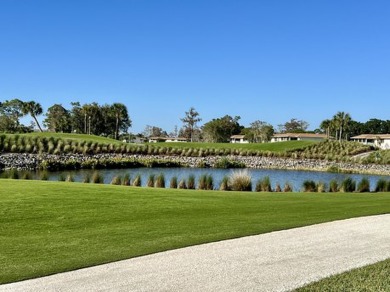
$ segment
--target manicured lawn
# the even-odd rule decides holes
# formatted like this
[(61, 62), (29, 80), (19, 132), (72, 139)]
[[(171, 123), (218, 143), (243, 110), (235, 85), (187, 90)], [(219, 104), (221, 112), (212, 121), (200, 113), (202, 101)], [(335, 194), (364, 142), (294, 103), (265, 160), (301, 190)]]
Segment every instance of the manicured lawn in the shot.
[(363, 194), (249, 193), (139, 188), (120, 186), (57, 182), (10, 180), (0, 180), (0, 283), (11, 282), (133, 257), (196, 244), (262, 233), (352, 217), (386, 213), (390, 213), (390, 193)]
[(66, 140), (86, 141), (90, 141), (92, 142), (108, 144), (112, 143), (117, 144), (122, 144), (122, 142), (117, 140), (99, 136), (93, 135), (82, 134), (66, 133), (61, 133), (45, 132), (39, 133), (41, 132), (33, 132), (35, 133), (19, 134), (7, 134), (7, 136), (13, 136), (18, 135), (21, 137), (32, 137), (59, 138)]
[(312, 292), (319, 291), (317, 292), (330, 291), (362, 291), (369, 292), (390, 291), (390, 259), (383, 261), (375, 264), (360, 268), (324, 279), (296, 290), (296, 292)]
[(188, 148), (201, 149), (199, 148), (208, 149), (237, 149), (259, 151), (266, 151), (277, 152), (290, 151), (306, 147), (313, 144), (317, 143), (319, 142), (307, 141), (285, 141), (287, 142), (267, 143), (250, 143), (246, 144), (232, 143), (191, 143), (169, 142), (152, 143), (148, 144), (161, 147), (168, 147), (181, 149), (184, 148)]

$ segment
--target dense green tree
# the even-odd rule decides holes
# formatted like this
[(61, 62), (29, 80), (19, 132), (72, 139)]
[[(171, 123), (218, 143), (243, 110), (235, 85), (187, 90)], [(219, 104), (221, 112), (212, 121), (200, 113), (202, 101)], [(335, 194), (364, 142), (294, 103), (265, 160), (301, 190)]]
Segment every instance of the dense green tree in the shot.
[(55, 104), (47, 109), (46, 118), (44, 121), (44, 125), (48, 128), (49, 131), (58, 132), (70, 132), (72, 128), (71, 117), (70, 112), (66, 109), (60, 104)]
[(162, 128), (155, 126), (147, 125), (143, 133), (144, 137), (168, 137), (168, 136), (167, 132), (162, 129)]
[(190, 135), (187, 137), (186, 135), (185, 138), (188, 138), (193, 142), (193, 134), (197, 127), (197, 123), (201, 121), (202, 120), (199, 116), (199, 114), (195, 109), (194, 107), (191, 107), (188, 112), (185, 112), (185, 117), (180, 120), (183, 122), (184, 126), (183, 126), (185, 130), (184, 133), (188, 133)]
[(266, 142), (270, 141), (271, 138), (274, 133), (274, 129), (273, 126), (263, 121), (256, 120), (250, 124), (250, 128), (246, 129), (248, 131), (245, 131), (245, 135), (248, 140), (248, 141), (257, 143), (260, 142)]
[(131, 121), (129, 117), (127, 109), (125, 105), (120, 103), (115, 103), (110, 106), (111, 112), (114, 117), (115, 121), (114, 138), (118, 140), (119, 132), (120, 130), (124, 132), (127, 132), (129, 127), (131, 127)]
[(40, 131), (40, 132), (44, 132), (43, 131), (37, 119), (37, 116), (41, 115), (43, 112), (42, 106), (38, 103), (34, 101), (30, 101), (26, 102), (23, 102), (22, 105), (22, 113), (25, 115), (29, 114), (34, 120)]
[(22, 132), (26, 131), (26, 127), (20, 124), (19, 119), (24, 115), (22, 109), (23, 102), (18, 99), (13, 99), (8, 101), (0, 102), (0, 131), (9, 133)]
[(230, 137), (231, 136), (240, 133), (243, 128), (238, 122), (240, 118), (239, 116), (234, 117), (234, 118), (228, 115), (223, 116), (225, 117), (214, 119), (203, 125), (202, 129), (203, 137), (206, 142), (228, 142)]
[(299, 120), (295, 118), (290, 119), (292, 120), (286, 122), (286, 123), (279, 125), (278, 124), (279, 130), (279, 132), (284, 133), (301, 133), (306, 132), (309, 126), (309, 123), (303, 120)]

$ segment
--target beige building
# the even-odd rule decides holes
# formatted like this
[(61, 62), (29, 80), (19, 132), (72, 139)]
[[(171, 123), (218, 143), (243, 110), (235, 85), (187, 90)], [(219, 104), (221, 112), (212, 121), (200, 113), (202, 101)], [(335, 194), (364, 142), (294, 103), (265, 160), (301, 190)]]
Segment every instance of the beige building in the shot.
[(188, 139), (184, 138), (174, 137), (150, 137), (149, 139), (149, 143), (166, 142), (188, 142)]
[(362, 143), (366, 145), (369, 145), (377, 147), (381, 149), (390, 149), (390, 134), (363, 134), (357, 136), (351, 137), (352, 142), (353, 141)]

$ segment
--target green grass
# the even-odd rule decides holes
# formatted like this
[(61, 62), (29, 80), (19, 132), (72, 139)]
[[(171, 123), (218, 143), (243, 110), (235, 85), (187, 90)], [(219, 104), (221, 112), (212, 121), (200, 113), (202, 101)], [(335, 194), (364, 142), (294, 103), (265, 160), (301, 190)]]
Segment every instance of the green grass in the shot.
[(390, 291), (390, 259), (378, 263), (357, 269), (337, 275), (329, 277), (296, 290), (296, 292), (314, 292), (339, 291), (352, 292), (356, 291), (377, 292), (381, 292)]
[(10, 137), (17, 135), (21, 137), (32, 137), (53, 138), (59, 138), (65, 140), (85, 141), (89, 141), (97, 143), (113, 144), (122, 144), (122, 142), (117, 140), (104, 137), (100, 136), (83, 134), (67, 133), (42, 132), (33, 132), (35, 133), (17, 134), (7, 134), (7, 136), (12, 136)]
[(161, 147), (168, 147), (180, 149), (187, 148), (201, 149), (199, 148), (208, 149), (237, 149), (257, 151), (267, 151), (276, 152), (291, 151), (309, 146), (319, 142), (307, 141), (285, 141), (287, 142), (263, 143), (250, 143), (246, 144), (232, 143), (204, 143), (200, 142), (196, 143), (194, 142), (183, 143), (177, 142), (171, 142), (149, 143), (149, 145), (153, 145)]
[(335, 220), (390, 212), (390, 193), (362, 194), (353, 194), (251, 193), (162, 189), (60, 182), (0, 180), (0, 283), (12, 282), (114, 261), (181, 247), (302, 226)]

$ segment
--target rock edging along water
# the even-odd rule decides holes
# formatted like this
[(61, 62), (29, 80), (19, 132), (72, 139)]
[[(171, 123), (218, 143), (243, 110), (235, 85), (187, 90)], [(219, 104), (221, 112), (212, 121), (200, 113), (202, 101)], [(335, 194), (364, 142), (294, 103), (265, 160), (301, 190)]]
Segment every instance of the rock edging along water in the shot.
[(202, 167), (215, 167), (217, 163), (224, 159), (243, 167), (258, 169), (275, 169), (298, 170), (329, 171), (329, 170), (356, 173), (379, 174), (390, 175), (390, 165), (366, 164), (361, 164), (349, 162), (338, 162), (322, 160), (267, 157), (229, 156), (188, 157), (178, 156), (144, 155), (108, 154), (85, 155), (81, 154), (64, 154), (60, 155), (46, 154), (26, 154), (4, 153), (0, 155), (0, 170), (7, 170), (11, 169), (24, 170), (36, 170), (40, 168), (51, 170), (90, 168), (125, 168), (147, 166), (151, 167), (160, 166), (171, 167), (169, 166)]

